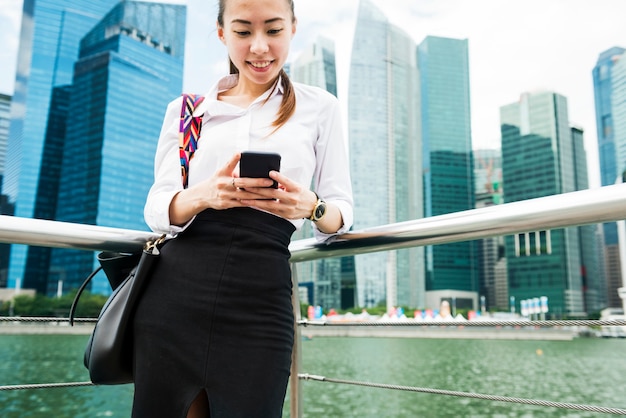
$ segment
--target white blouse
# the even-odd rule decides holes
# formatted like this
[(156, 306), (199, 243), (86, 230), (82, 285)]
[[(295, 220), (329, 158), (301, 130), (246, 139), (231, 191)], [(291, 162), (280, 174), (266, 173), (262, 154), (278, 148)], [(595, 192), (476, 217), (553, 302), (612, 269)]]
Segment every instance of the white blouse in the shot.
[[(274, 133), (272, 123), (276, 117), (283, 95), (280, 79), (274, 91), (270, 89), (247, 108), (243, 108), (218, 100), (218, 93), (234, 87), (238, 81), (237, 74), (222, 78), (205, 96), (205, 100), (195, 109), (194, 116), (203, 115), (201, 134), (196, 152), (190, 162), (188, 183), (190, 187), (204, 180), (226, 164), (235, 153), (247, 150), (274, 152), (281, 154), (281, 173), (303, 186), (313, 185), (313, 190), (324, 200), (337, 206), (343, 216), (343, 225), (337, 234), (348, 231), (353, 221), (353, 205), (347, 148), (342, 129), (340, 107), (337, 98), (322, 89), (292, 82), (296, 97), (296, 110), (289, 120)], [(193, 220), (182, 227), (170, 224), (169, 207), (172, 199), (182, 188), (179, 152), (179, 129), (182, 98), (178, 98), (168, 104), (157, 148), (154, 167), (155, 181), (149, 192), (144, 211), (145, 221), (153, 231), (175, 235), (185, 229)], [(336, 234), (325, 234), (315, 228), (315, 236), (320, 242)], [(298, 229), (304, 224), (304, 219), (290, 220)], [(264, 102), (271, 93), (269, 100)]]

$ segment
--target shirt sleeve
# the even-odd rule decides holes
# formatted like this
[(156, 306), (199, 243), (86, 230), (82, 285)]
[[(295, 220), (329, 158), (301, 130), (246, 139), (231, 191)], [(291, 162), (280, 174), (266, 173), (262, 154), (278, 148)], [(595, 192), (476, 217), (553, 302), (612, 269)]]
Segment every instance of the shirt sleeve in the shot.
[(330, 94), (323, 94), (319, 108), (321, 112), (318, 125), (319, 135), (315, 148), (316, 158), (316, 167), (314, 175), (314, 191), (328, 203), (332, 203), (338, 207), (341, 213), (344, 225), (334, 234), (327, 234), (318, 230), (314, 223), (314, 236), (319, 241), (326, 241), (334, 236), (349, 231), (353, 223), (353, 202), (348, 153), (341, 118), (341, 113), (338, 100)]
[(183, 189), (181, 174), (179, 151), (179, 133), (180, 111), (182, 104), (182, 96), (169, 103), (167, 108), (160, 135), (155, 156), (154, 167), (154, 182), (149, 192), (144, 209), (144, 218), (146, 223), (154, 232), (175, 235), (186, 228), (170, 224), (169, 213), (170, 204), (175, 195)]

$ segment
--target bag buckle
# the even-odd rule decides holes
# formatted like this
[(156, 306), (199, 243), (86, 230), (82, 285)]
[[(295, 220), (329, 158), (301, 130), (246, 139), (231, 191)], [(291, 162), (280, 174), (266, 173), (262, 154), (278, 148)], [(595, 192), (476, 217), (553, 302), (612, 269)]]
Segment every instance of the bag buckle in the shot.
[(163, 244), (166, 240), (166, 234), (164, 234), (154, 240), (151, 240), (147, 241), (144, 247), (144, 251), (145, 251), (151, 254), (159, 254), (159, 250), (158, 247)]

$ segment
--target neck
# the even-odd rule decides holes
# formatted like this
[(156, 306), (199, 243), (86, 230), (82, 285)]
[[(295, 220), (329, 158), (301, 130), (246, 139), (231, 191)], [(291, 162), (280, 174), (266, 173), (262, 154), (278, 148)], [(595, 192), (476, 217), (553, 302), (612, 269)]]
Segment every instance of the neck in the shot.
[(263, 94), (275, 84), (277, 79), (275, 79), (268, 83), (264, 84), (259, 84), (253, 83), (248, 80), (244, 78), (240, 77), (237, 85), (232, 88), (229, 92), (229, 95), (244, 97), (255, 99)]

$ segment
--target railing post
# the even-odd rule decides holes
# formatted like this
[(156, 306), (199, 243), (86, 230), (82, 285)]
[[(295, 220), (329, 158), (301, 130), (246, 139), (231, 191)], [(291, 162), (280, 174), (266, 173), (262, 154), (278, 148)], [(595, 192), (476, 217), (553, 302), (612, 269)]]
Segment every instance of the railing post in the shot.
[(292, 359), (290, 379), (290, 418), (302, 418), (303, 412), (301, 382), (298, 376), (301, 370), (302, 348), (302, 342), (300, 326), (297, 324), (301, 319), (300, 302), (299, 297), (297, 271), (295, 263), (291, 263), (292, 279), (292, 301), (294, 316), (294, 342), (292, 354)]

